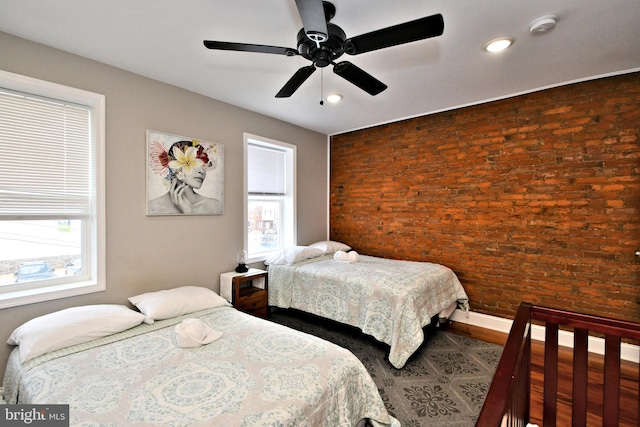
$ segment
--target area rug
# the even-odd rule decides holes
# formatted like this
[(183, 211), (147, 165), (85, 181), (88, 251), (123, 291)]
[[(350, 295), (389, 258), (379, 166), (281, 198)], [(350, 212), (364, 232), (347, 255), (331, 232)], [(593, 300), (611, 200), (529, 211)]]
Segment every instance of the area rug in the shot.
[(375, 382), (390, 414), (397, 418), (403, 427), (463, 426), (474, 426), (502, 352), (502, 346), (454, 334), (441, 329), (426, 329), (426, 341), (402, 369), (396, 369), (387, 361), (388, 346), (354, 328), (294, 310), (275, 310), (270, 317), (273, 321), (322, 338), (348, 349), (361, 360)]

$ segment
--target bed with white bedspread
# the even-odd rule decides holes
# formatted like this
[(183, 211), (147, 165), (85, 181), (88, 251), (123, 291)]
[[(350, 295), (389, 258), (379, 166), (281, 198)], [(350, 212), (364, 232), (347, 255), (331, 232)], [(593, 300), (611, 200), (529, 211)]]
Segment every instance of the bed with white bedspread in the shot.
[[(221, 306), (147, 324), (143, 323), (124, 331), (84, 343), (56, 350), (21, 363), (18, 346), (11, 352), (4, 380), (4, 398), (9, 403), (47, 404), (62, 403), (70, 405), (70, 425), (203, 426), (354, 426), (368, 418), (374, 426), (399, 426), (398, 421), (389, 416), (373, 381), (360, 361), (349, 351), (323, 340), (241, 312), (230, 306)], [(195, 317), (223, 334), (220, 338), (208, 344), (191, 348), (180, 347), (176, 341), (176, 325)]]
[(468, 297), (454, 272), (446, 266), (432, 263), (397, 260), (361, 255), (357, 255), (358, 262), (342, 262), (334, 259), (334, 252), (318, 256), (300, 257), (290, 264), (286, 263), (269, 264), (269, 305), (281, 308), (293, 308), (356, 327), (390, 346), (389, 361), (395, 368), (402, 368), (411, 355), (419, 348), (424, 339), (423, 328), (431, 323), (433, 317), (444, 311), (459, 307), (465, 311), (469, 310)]

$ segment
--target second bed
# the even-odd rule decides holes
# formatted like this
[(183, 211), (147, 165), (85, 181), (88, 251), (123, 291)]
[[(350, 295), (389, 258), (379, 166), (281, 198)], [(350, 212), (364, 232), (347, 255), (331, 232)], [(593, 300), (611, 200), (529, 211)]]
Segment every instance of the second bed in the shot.
[(433, 318), (441, 313), (447, 318), (455, 308), (469, 310), (468, 297), (455, 273), (446, 266), (425, 262), (405, 261), (359, 255), (357, 263), (336, 261), (332, 252), (291, 263), (268, 264), (269, 276), (269, 305), (281, 308), (293, 308), (356, 327), (390, 346), (389, 361), (395, 368), (402, 368), (410, 357), (420, 346), (424, 339), (423, 328), (431, 323)]

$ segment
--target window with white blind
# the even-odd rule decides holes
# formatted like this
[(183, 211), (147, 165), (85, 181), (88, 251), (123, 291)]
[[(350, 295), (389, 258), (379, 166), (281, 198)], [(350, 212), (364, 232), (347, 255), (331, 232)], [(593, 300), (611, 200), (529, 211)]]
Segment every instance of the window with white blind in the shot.
[(245, 209), (247, 221), (245, 229), (245, 249), (248, 254), (249, 262), (264, 260), (268, 255), (284, 248), (295, 244), (295, 146), (288, 144), (252, 135), (245, 134), (244, 140), (245, 160), (245, 176), (246, 188)]
[(0, 70), (0, 188), (0, 308), (25, 304), (104, 290), (104, 96), (81, 90), (6, 72)]

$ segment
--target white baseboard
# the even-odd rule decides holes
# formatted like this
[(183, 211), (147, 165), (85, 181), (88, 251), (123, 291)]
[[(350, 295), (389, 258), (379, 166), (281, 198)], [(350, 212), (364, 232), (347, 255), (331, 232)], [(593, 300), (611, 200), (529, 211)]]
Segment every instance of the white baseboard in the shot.
[[(471, 312), (465, 312), (457, 308), (450, 318), (450, 320), (509, 334), (513, 322), (512, 320), (470, 311)], [(621, 359), (636, 363), (640, 363), (640, 347), (630, 344), (622, 343), (621, 348)], [(589, 351), (600, 355), (604, 355), (604, 339), (590, 336), (588, 343)], [(573, 348), (573, 333), (567, 331), (559, 330), (558, 335), (559, 345)], [(537, 325), (532, 325), (532, 339), (542, 341), (544, 341), (544, 327)]]

